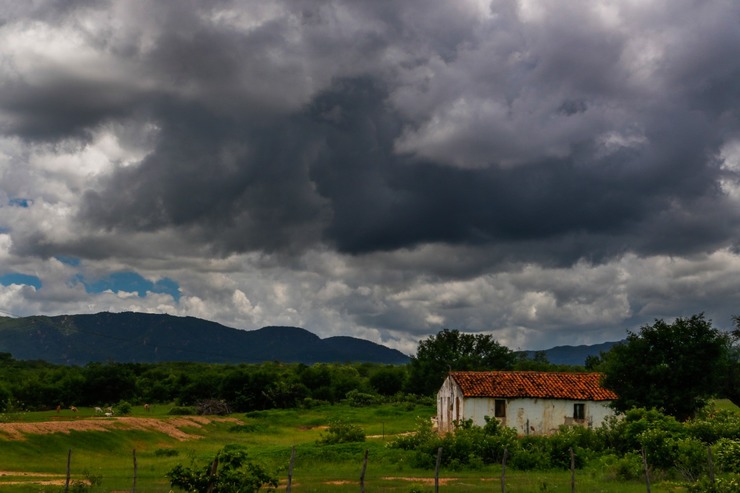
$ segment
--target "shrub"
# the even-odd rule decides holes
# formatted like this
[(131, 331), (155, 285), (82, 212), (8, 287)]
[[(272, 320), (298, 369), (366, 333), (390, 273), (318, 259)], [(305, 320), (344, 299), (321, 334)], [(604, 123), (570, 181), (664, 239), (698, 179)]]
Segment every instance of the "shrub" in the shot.
[(551, 457), (551, 451), (550, 444), (547, 437), (526, 437), (521, 439), (520, 445), (511, 455), (511, 459), (507, 462), (512, 468), (520, 470), (544, 470), (552, 468)]
[(278, 479), (273, 475), (267, 472), (263, 467), (248, 460), (247, 454), (243, 446), (233, 445), (226, 445), (217, 455), (217, 471), (211, 471), (214, 464), (207, 464), (198, 468), (187, 468), (179, 464), (169, 471), (166, 475), (170, 480), (171, 486), (183, 489), (188, 492), (195, 491), (216, 491), (220, 493), (256, 493), (264, 486), (268, 486), (268, 491), (273, 491), (278, 485)]
[(714, 445), (713, 450), (714, 459), (718, 469), (725, 472), (736, 473), (740, 474), (740, 439), (734, 440), (725, 438), (721, 439)]
[(174, 449), (162, 448), (160, 448), (155, 450), (154, 455), (158, 457), (171, 457), (179, 455), (179, 454), (178, 450)]
[(696, 481), (707, 469), (707, 446), (697, 439), (689, 437), (690, 438), (673, 439), (669, 440), (668, 445), (671, 449), (674, 457), (674, 466), (679, 473), (688, 481)]
[(640, 479), (644, 477), (644, 469), (641, 455), (634, 453), (629, 453), (616, 460), (613, 466), (614, 474), (616, 478), (627, 481)]
[(717, 478), (713, 485), (708, 478), (703, 478), (693, 484), (689, 485), (689, 493), (737, 493), (740, 489), (740, 475), (734, 474), (724, 478)]
[(126, 415), (130, 414), (132, 410), (132, 406), (129, 402), (125, 401), (120, 401), (117, 405), (115, 411), (116, 409), (116, 413), (122, 415)]
[(374, 396), (370, 394), (360, 392), (357, 390), (351, 390), (346, 395), (346, 400), (349, 405), (353, 407), (366, 407), (374, 404), (378, 402), (378, 399)]
[(740, 437), (740, 415), (728, 410), (717, 410), (713, 404), (705, 408), (698, 414), (696, 418), (690, 421), (686, 424), (688, 432), (693, 436), (708, 444), (714, 443), (722, 438), (736, 439)]
[(343, 422), (340, 420), (336, 420), (329, 425), (326, 434), (322, 434), (321, 438), (316, 443), (329, 445), (332, 444), (358, 442), (363, 442), (367, 439), (364, 430), (359, 426)]

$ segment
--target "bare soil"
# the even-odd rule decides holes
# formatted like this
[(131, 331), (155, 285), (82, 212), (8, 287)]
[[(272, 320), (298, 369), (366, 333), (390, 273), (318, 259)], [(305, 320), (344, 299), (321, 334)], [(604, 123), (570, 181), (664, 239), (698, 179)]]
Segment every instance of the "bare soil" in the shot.
[(15, 440), (24, 440), (27, 435), (34, 434), (69, 433), (73, 431), (105, 431), (130, 429), (161, 432), (181, 441), (198, 439), (202, 436), (186, 432), (181, 428), (200, 428), (212, 422), (239, 422), (236, 418), (195, 416), (183, 416), (170, 418), (115, 417), (105, 418), (91, 418), (62, 421), (53, 421), (26, 423), (0, 423), (0, 439)]

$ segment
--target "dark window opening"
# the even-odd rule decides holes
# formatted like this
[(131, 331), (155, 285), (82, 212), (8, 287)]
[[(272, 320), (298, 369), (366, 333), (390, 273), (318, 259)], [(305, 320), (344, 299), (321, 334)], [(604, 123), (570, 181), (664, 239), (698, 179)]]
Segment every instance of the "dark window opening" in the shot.
[(574, 404), (573, 418), (576, 420), (585, 420), (585, 404), (581, 403)]
[(506, 416), (506, 401), (502, 399), (496, 399), (495, 401), (494, 412), (494, 416), (497, 418), (505, 418)]

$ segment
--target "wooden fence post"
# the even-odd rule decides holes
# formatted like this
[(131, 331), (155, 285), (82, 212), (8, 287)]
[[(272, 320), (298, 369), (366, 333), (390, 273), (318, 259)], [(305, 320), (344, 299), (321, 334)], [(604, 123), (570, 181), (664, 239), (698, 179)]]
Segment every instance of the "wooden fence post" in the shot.
[(135, 493), (136, 489), (137, 473), (137, 463), (136, 452), (134, 448), (132, 452), (133, 456), (133, 481), (131, 493)]
[(365, 480), (365, 476), (368, 459), (368, 450), (366, 449), (365, 451), (364, 458), (361, 475), (360, 478), (360, 489), (361, 493), (365, 493), (365, 486), (364, 482)]
[(209, 473), (209, 484), (208, 482), (206, 493), (213, 493), (215, 486), (215, 481), (217, 472), (218, 462), (218, 454), (212, 464)]
[(287, 485), (286, 489), (286, 493), (290, 493), (291, 492), (292, 484), (293, 470), (295, 457), (295, 446), (293, 446), (291, 452), (290, 462), (289, 465)]
[(575, 456), (572, 446), (569, 450), (570, 454), (570, 459), (571, 479), (571, 493), (575, 493)]
[(439, 489), (439, 470), (441, 461), (442, 451), (442, 447), (439, 447), (438, 449), (436, 461), (435, 472), (435, 493), (438, 493)]
[(502, 493), (506, 492), (505, 478), (506, 470), (507, 449), (508, 448), (504, 447), (502, 461), (501, 483), (501, 489)]
[(649, 471), (646, 456), (646, 452), (644, 446), (641, 450), (642, 457), (646, 483), (647, 493), (651, 493), (651, 488), (650, 484)]
[(69, 492), (69, 488), (71, 472), (70, 470), (71, 466), (71, 460), (72, 450), (70, 449), (69, 448), (67, 460), (66, 475), (66, 479), (64, 492), (67, 493)]

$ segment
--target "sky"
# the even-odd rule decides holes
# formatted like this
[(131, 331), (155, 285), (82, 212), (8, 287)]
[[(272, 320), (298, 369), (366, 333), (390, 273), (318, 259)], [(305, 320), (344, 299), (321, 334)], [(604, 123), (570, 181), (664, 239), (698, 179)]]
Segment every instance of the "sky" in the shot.
[(128, 0), (0, 0), (0, 315), (19, 316), (133, 311), (198, 317), (248, 331), (273, 324), (303, 327), (322, 337), (358, 336), (414, 355), (418, 342), (444, 329), (487, 334), (513, 350), (616, 341), (654, 321), (703, 313), (718, 328), (729, 329), (740, 310), (740, 3), (734, 0), (571, 0), (565, 3), (542, 0), (407, 0), (396, 2), (304, 0), (191, 0), (176, 2)]

